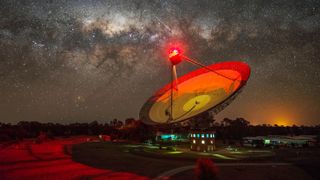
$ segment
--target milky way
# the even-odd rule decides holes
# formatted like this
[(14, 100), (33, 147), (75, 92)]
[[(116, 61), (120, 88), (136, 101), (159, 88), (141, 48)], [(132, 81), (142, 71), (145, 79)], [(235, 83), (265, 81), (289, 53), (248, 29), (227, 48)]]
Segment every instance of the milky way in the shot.
[[(105, 122), (115, 118), (122, 119), (130, 117), (138, 118), (139, 109), (150, 95), (170, 81), (169, 66), (164, 50), (174, 41), (183, 44), (186, 54), (197, 59), (205, 65), (230, 60), (242, 60), (252, 67), (252, 75), (242, 94), (227, 108), (216, 117), (218, 120), (227, 117), (244, 117), (254, 124), (261, 123), (278, 123), (283, 120), (290, 124), (319, 124), (320, 110), (320, 50), (320, 1), (241, 1), (237, 0), (205, 1), (118, 1), (97, 1), (93, 0), (73, 1), (0, 1), (0, 121), (14, 123), (20, 121), (58, 122), (62, 123), (99, 121)], [(194, 69), (191, 64), (183, 63), (178, 68), (178, 74), (182, 75)]]

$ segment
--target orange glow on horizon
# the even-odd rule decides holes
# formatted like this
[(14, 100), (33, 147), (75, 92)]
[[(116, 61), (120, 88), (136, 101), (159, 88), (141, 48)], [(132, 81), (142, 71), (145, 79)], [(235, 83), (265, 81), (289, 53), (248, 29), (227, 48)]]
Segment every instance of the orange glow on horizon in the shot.
[(273, 120), (274, 123), (272, 124), (277, 124), (279, 126), (292, 126), (294, 123), (295, 125), (295, 123), (287, 118), (283, 117), (278, 117), (280, 118), (275, 118), (274, 122)]

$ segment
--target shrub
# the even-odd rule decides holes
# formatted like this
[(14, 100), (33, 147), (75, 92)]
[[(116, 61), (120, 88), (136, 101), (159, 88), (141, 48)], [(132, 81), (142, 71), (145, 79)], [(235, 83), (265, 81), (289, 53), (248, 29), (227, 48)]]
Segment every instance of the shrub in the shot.
[(195, 172), (195, 179), (198, 180), (217, 180), (218, 169), (217, 168), (211, 159), (201, 158), (199, 158), (196, 163)]

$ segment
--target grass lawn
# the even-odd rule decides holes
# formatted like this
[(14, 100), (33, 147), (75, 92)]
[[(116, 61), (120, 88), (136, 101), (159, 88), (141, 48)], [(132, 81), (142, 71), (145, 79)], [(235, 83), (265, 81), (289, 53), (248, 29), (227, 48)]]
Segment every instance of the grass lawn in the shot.
[[(306, 172), (299, 168), (295, 166), (265, 166), (267, 167), (259, 166), (260, 167), (252, 166), (244, 166), (238, 167), (235, 166), (231, 167), (218, 167), (218, 178), (222, 180), (310, 180), (315, 179)], [(172, 179), (192, 179), (193, 175), (193, 170), (189, 170), (184, 172), (177, 174), (172, 177)]]
[[(149, 146), (141, 144), (131, 144), (118, 142), (114, 143), (110, 142), (86, 142), (88, 137), (73, 137), (71, 138), (59, 138), (38, 144), (34, 144), (32, 140), (26, 140), (4, 146), (0, 149), (0, 179), (79, 179), (146, 179), (156, 177), (165, 172), (172, 172), (173, 169), (189, 166), (189, 170), (179, 172), (175, 171), (178, 174), (173, 175), (173, 179), (193, 179), (193, 167), (196, 161), (200, 157), (211, 158), (218, 166), (220, 179), (288, 179), (292, 180), (299, 179), (320, 179), (320, 148), (307, 148), (293, 149), (289, 148), (281, 149), (268, 149), (232, 148), (220, 147), (215, 151), (211, 153), (190, 152), (187, 147), (178, 147), (176, 151), (170, 150), (160, 150), (155, 146)], [(277, 162), (281, 162), (286, 165), (281, 165)], [(269, 162), (269, 166), (265, 164)]]
[[(73, 150), (72, 159), (77, 162), (93, 167), (103, 169), (108, 169), (119, 172), (128, 172), (152, 178), (157, 176), (164, 172), (187, 165), (195, 165), (196, 160), (200, 157), (211, 158), (215, 163), (238, 162), (255, 162), (259, 163), (270, 162), (290, 162), (294, 165), (282, 166), (227, 166), (219, 167), (219, 175), (220, 179), (301, 179), (311, 179), (317, 177), (316, 167), (306, 167), (299, 165), (295, 165), (296, 161), (288, 161), (292, 156), (287, 151), (296, 151), (294, 150), (285, 150), (284, 153), (281, 149), (282, 154), (276, 151), (269, 149), (262, 149), (240, 148), (236, 150), (223, 148), (211, 153), (206, 153), (192, 152), (184, 148), (179, 148), (175, 151), (171, 150), (159, 149), (155, 146), (151, 146), (135, 144), (104, 142), (94, 142), (90, 143), (77, 144), (73, 146)], [(193, 179), (193, 170), (189, 170), (175, 175), (172, 179)], [(307, 150), (308, 154), (312, 154)]]
[(254, 161), (268, 161), (273, 160), (274, 152), (270, 150), (260, 150), (248, 148), (240, 148), (234, 149), (220, 148), (212, 152), (197, 152), (191, 151), (187, 148), (184, 147), (182, 148), (178, 146), (175, 151), (173, 150), (160, 149), (154, 146), (144, 146), (143, 148), (135, 149), (134, 153), (146, 156), (171, 159), (188, 160), (194, 161), (199, 158), (210, 158), (217, 162), (224, 162), (247, 161), (247, 162)]
[(183, 166), (189, 165), (193, 165), (196, 161), (188, 161), (170, 160), (158, 158), (154, 158), (139, 156), (131, 153), (132, 148), (139, 148), (132, 145), (121, 143), (111, 143), (107, 142), (105, 143), (86, 143), (74, 145), (73, 150), (72, 159), (77, 162), (88, 165), (93, 167), (105, 169), (109, 169), (114, 171), (127, 172), (131, 172), (139, 175), (151, 177), (155, 177), (163, 172), (176, 168)]

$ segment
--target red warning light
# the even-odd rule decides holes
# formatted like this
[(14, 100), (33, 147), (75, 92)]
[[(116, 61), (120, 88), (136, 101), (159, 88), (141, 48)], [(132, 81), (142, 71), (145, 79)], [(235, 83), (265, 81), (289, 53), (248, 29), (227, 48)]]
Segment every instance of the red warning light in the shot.
[(179, 49), (177, 48), (172, 48), (170, 51), (169, 55), (169, 59), (173, 65), (175, 65), (181, 62), (182, 60), (181, 56), (180, 55), (181, 53)]

